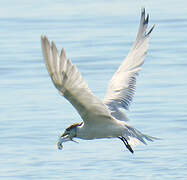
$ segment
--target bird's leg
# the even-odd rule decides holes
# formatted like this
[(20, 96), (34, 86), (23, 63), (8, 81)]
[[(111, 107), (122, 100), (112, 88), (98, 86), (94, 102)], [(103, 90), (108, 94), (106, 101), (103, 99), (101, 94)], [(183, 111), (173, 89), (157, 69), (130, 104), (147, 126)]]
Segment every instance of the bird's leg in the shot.
[(128, 150), (132, 153), (134, 153), (133, 149), (131, 147), (126, 139), (122, 136), (121, 137), (117, 137), (121, 140), (122, 140)]

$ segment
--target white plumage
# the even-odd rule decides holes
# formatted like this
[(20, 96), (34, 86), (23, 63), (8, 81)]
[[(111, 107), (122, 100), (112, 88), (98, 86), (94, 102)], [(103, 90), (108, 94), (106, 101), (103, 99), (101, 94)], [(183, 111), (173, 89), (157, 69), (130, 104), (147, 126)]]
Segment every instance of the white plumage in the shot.
[(99, 138), (117, 138), (121, 139), (129, 150), (133, 152), (131, 145), (135, 145), (140, 142), (146, 144), (145, 140), (151, 141), (156, 138), (144, 134), (126, 123), (127, 119), (126, 114), (119, 109), (121, 108), (128, 109), (134, 93), (136, 85), (136, 77), (141, 69), (148, 47), (149, 36), (154, 26), (153, 26), (147, 34), (146, 30), (148, 23), (149, 16), (145, 17), (145, 9), (142, 9), (140, 24), (137, 36), (132, 48), (127, 56), (113, 76), (110, 82), (105, 96), (103, 101), (99, 100), (91, 91), (82, 77), (80, 73), (70, 60), (66, 58), (65, 50), (63, 48), (59, 55), (57, 48), (53, 42), (50, 44), (46, 36), (41, 37), (43, 56), (50, 76), (55, 86), (61, 95), (65, 97), (74, 107), (78, 112), (83, 120), (83, 123), (74, 124), (67, 128), (58, 141), (58, 148), (62, 149), (62, 143), (70, 140), (74, 141), (73, 138), (87, 139), (87, 140)]

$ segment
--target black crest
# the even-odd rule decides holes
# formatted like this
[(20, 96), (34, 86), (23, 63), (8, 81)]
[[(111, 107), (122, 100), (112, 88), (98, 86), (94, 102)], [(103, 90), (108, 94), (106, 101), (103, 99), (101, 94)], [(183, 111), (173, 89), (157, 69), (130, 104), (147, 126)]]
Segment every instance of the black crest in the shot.
[(84, 123), (82, 122), (80, 123), (75, 123), (70, 126), (67, 128), (65, 129), (68, 131), (73, 128), (77, 126), (80, 126)]

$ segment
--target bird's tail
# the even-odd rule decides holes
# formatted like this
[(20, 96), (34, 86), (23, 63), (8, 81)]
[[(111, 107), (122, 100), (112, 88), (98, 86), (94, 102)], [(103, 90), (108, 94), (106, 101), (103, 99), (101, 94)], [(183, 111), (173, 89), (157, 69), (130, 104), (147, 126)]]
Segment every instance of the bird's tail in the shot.
[(160, 140), (160, 138), (158, 138), (144, 134), (142, 133), (138, 130), (131, 126), (127, 125), (125, 125), (125, 130), (123, 135), (126, 139), (128, 141), (129, 145), (134, 146), (138, 145), (142, 143), (146, 145), (146, 143), (147, 145), (146, 140), (149, 141)]

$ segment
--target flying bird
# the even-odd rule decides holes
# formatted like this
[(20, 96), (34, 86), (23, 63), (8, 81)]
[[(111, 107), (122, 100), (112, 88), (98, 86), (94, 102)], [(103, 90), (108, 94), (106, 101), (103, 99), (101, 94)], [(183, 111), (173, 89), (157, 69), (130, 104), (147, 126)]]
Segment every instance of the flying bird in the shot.
[(98, 99), (92, 92), (82, 77), (76, 66), (72, 64), (71, 60), (66, 58), (66, 55), (64, 47), (59, 54), (54, 42), (50, 43), (46, 36), (41, 36), (41, 42), (44, 60), (48, 71), (54, 85), (62, 96), (66, 98), (74, 107), (82, 118), (83, 122), (74, 124), (68, 127), (60, 137), (57, 144), (58, 148), (62, 149), (63, 145), (61, 144), (67, 141), (72, 141), (77, 142), (73, 139), (78, 138), (86, 140), (90, 140), (104, 138), (119, 138), (130, 152), (133, 153), (132, 146), (138, 144), (146, 144), (146, 141), (152, 141), (156, 139), (155, 137), (149, 136), (141, 132), (127, 123), (128, 118), (122, 109), (128, 110), (130, 104), (133, 98), (136, 86), (136, 80), (137, 76), (140, 71), (145, 59), (145, 57), (148, 47), (149, 37), (154, 27), (153, 25), (148, 32), (146, 31), (149, 19), (149, 15), (145, 13), (144, 7), (141, 12), (141, 16), (139, 28), (136, 39), (130, 51), (127, 56), (113, 76), (109, 83), (107, 91), (103, 100)]

